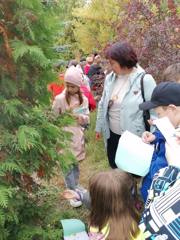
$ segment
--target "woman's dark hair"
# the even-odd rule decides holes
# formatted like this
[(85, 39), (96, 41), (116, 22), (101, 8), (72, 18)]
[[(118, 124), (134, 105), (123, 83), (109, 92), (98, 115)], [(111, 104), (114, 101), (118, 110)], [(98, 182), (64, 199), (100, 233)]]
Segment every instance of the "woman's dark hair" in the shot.
[(111, 59), (117, 61), (122, 68), (125, 67), (130, 68), (135, 67), (138, 61), (137, 56), (135, 52), (131, 46), (126, 42), (117, 42), (113, 44), (106, 50), (106, 58)]

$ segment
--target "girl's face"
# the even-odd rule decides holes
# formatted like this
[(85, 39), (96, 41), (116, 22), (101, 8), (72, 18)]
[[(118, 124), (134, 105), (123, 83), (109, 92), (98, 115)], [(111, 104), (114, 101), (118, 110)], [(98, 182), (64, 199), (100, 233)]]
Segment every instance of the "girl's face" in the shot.
[(71, 83), (68, 83), (67, 81), (66, 86), (66, 91), (71, 95), (73, 95), (79, 92), (79, 87)]

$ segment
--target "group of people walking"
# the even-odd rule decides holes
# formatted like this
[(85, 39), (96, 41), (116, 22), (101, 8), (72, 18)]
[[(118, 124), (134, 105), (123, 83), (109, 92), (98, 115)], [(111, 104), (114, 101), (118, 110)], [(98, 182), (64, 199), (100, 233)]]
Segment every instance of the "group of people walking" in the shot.
[[(166, 81), (157, 85), (153, 77), (149, 74), (139, 65), (137, 56), (133, 48), (127, 43), (118, 42), (111, 45), (106, 52), (106, 57), (109, 61), (112, 71), (105, 78), (103, 92), (100, 100), (98, 104), (97, 117), (95, 133), (97, 141), (103, 136), (109, 164), (112, 169), (95, 174), (90, 180), (89, 185), (89, 191), (86, 191), (79, 186), (79, 170), (78, 163), (72, 167), (65, 177), (66, 186), (69, 190), (64, 191), (64, 197), (71, 200), (71, 205), (78, 206), (84, 203), (90, 210), (89, 237), (92, 240), (109, 239), (113, 240), (146, 239), (154, 239), (158, 240), (173, 239), (180, 239), (180, 158), (180, 126), (180, 68), (179, 64), (171, 66), (165, 71)], [(54, 98), (52, 108), (57, 117), (68, 110), (76, 120), (72, 126), (67, 126), (64, 130), (72, 134), (71, 147), (72, 152), (78, 161), (85, 159), (85, 154), (84, 131), (89, 123), (89, 105), (88, 100), (81, 89), (85, 74), (91, 80), (93, 72), (99, 71), (98, 63), (100, 56), (94, 56), (95, 62), (93, 65), (93, 57), (88, 59), (86, 64), (83, 69), (81, 64), (73, 65), (69, 66), (64, 76), (65, 86), (64, 90)], [(119, 140), (121, 135), (127, 130), (142, 138), (144, 142), (154, 144), (154, 152), (150, 167), (149, 172), (143, 179), (141, 189), (139, 191), (144, 202), (144, 212), (142, 213), (137, 206), (138, 200), (136, 190), (136, 176), (116, 168), (115, 158)], [(167, 117), (176, 130), (174, 137), (176, 144), (174, 151), (169, 147), (164, 135), (157, 129), (152, 133), (153, 128), (153, 118)], [(144, 116), (144, 111), (149, 111), (149, 125)], [(173, 152), (179, 153), (179, 156), (173, 154)]]

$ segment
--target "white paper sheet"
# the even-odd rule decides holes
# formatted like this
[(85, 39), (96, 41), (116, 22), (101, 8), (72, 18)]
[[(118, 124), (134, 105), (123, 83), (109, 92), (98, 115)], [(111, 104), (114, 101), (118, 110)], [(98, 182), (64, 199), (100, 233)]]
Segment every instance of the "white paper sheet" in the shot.
[(128, 131), (125, 131), (123, 135), (121, 137), (119, 141), (118, 148), (116, 154), (115, 162), (118, 167), (119, 168), (127, 172), (129, 172), (140, 176), (144, 176), (148, 173), (152, 157), (154, 151), (154, 147), (152, 145), (144, 143), (141, 138)]
[(86, 232), (85, 231), (83, 232), (77, 233), (73, 235), (64, 237), (64, 240), (89, 240), (89, 238)]

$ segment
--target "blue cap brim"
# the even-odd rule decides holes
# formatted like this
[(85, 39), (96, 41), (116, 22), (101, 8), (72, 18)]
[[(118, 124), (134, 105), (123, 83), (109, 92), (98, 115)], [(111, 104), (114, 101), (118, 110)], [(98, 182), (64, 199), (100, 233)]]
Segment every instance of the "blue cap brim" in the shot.
[(150, 101), (146, 101), (148, 102), (144, 102), (139, 105), (139, 109), (142, 110), (150, 110), (159, 106), (159, 105), (154, 103)]

